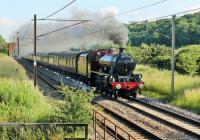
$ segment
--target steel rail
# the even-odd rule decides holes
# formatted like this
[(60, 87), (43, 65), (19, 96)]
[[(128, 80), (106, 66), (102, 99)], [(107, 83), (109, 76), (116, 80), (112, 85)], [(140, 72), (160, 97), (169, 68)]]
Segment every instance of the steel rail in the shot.
[[(58, 89), (55, 85), (50, 83), (49, 80), (45, 79), (48, 77), (50, 79), (52, 79), (52, 81), (58, 83), (56, 84), (61, 84), (55, 80), (51, 77), (46, 74), (39, 71), (37, 71), (37, 76), (43, 81), (47, 84), (52, 88), (55, 90), (59, 90)], [(27, 69), (31, 72), (33, 73), (33, 68), (30, 67), (32, 67), (29, 63), (28, 65), (26, 61), (25, 63), (26, 60), (20, 60), (21, 64)]]
[(151, 108), (159, 111), (170, 115), (177, 118), (185, 121), (192, 124), (196, 125), (200, 127), (200, 122), (196, 120), (189, 118), (180, 114), (175, 113), (171, 111), (157, 106), (146, 102), (142, 101), (138, 99), (134, 99), (134, 101), (147, 107), (150, 107)]
[(155, 140), (163, 140), (162, 138), (151, 132), (141, 127), (137, 124), (133, 122), (132, 122), (120, 115), (116, 113), (110, 109), (104, 106), (93, 100), (92, 102), (95, 104), (97, 104), (102, 107), (103, 107), (104, 110), (115, 117), (122, 121), (126, 124), (136, 129), (146, 136), (147, 136)]
[[(168, 120), (166, 120), (162, 118), (150, 113), (147, 111), (131, 105), (122, 101), (118, 100), (115, 100), (121, 104), (123, 104), (123, 105), (135, 110), (140, 113), (150, 117), (151, 118), (155, 120), (159, 120), (158, 121), (163, 123), (174, 128), (182, 131), (183, 132), (195, 137), (200, 138), (200, 134), (194, 132), (183, 127), (173, 123)], [(167, 112), (165, 109), (159, 108), (160, 111), (161, 109), (160, 113), (161, 112), (165, 110)], [(175, 113), (173, 113), (174, 116), (172, 116), (176, 118)], [(149, 107), (147, 103), (146, 106), (147, 107)], [(197, 125), (193, 123), (192, 125)], [(143, 105), (142, 102), (141, 104)], [(166, 112), (165, 114), (167, 114)]]

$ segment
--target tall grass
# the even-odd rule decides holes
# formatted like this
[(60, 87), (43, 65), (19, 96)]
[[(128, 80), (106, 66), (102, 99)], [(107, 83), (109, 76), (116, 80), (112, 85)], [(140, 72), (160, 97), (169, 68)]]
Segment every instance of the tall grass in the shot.
[(171, 102), (175, 105), (182, 107), (183, 107), (194, 110), (200, 113), (200, 77), (194, 77), (186, 75), (182, 75), (175, 73), (175, 98), (171, 98), (171, 72), (167, 70), (161, 70), (144, 65), (138, 65), (136, 69), (136, 73), (141, 73), (143, 76), (143, 80), (145, 84), (144, 94), (151, 97), (160, 99)]
[(5, 55), (0, 53), (0, 77), (3, 78), (9, 78), (16, 79), (20, 80), (27, 79), (25, 72), (25, 71), (21, 65), (20, 65), (15, 61), (11, 58)]
[[(61, 115), (61, 111), (59, 108), (58, 103), (48, 98), (43, 96), (38, 89), (34, 88), (32, 81), (27, 78), (25, 71), (22, 66), (21, 66), (15, 61), (11, 58), (5, 55), (0, 54), (0, 122), (6, 122), (4, 123), (15, 122), (21, 122), (25, 123), (30, 122), (52, 122), (57, 114)], [(12, 128), (4, 127), (0, 127), (0, 139), (13, 139), (12, 137), (16, 136), (19, 131), (17, 127)], [(23, 133), (28, 133), (24, 136), (28, 139), (30, 134), (33, 138), (37, 139), (38, 134), (41, 134), (41, 136), (45, 136), (44, 133), (46, 132), (40, 132), (40, 129), (36, 130), (29, 128)]]
[[(151, 91), (152, 92), (156, 92), (161, 95), (164, 96), (170, 96), (171, 92), (171, 72), (167, 70), (159, 70), (155, 68), (149, 67), (151, 66), (138, 65), (136, 70), (138, 73), (142, 73), (143, 77), (143, 81), (145, 82), (145, 90)], [(185, 90), (192, 89), (200, 87), (200, 77), (193, 77), (186, 75), (182, 75), (175, 73), (175, 95), (179, 95), (183, 93), (184, 93)]]
[(179, 97), (181, 98), (176, 98), (172, 103), (183, 108), (191, 109), (192, 110), (199, 114), (200, 114), (200, 88), (196, 88), (198, 89), (186, 90), (183, 95), (184, 96)]
[(0, 78), (1, 82), (0, 83), (0, 122), (38, 122), (43, 120), (44, 121), (55, 112), (55, 107), (53, 107), (53, 103), (49, 100), (44, 97), (38, 90), (34, 88), (32, 82), (25, 80), (21, 81), (3, 78)]
[(0, 122), (35, 122), (41, 120), (45, 120), (54, 110), (53, 106), (51, 105), (51, 101), (45, 98), (38, 90), (33, 87), (33, 85), (32, 81), (28, 80), (25, 71), (21, 65), (20, 65), (15, 61), (11, 58), (3, 54), (0, 54)]
[[(22, 66), (21, 66), (11, 58), (5, 55), (0, 54), (0, 122), (20, 122), (25, 123), (30, 122), (34, 123), (35, 122), (70, 122), (75, 123), (75, 121), (85, 122), (89, 122), (90, 116), (87, 107), (89, 103), (88, 96), (84, 94), (78, 94), (70, 97), (73, 98), (68, 98), (66, 97), (65, 101), (57, 101), (49, 98), (42, 95), (38, 89), (33, 87), (33, 82), (27, 78), (25, 71)], [(11, 139), (62, 139), (67, 136), (83, 136), (83, 128), (76, 129), (74, 133), (74, 127), (57, 127), (52, 125), (47, 127), (41, 126), (33, 127), (35, 126), (27, 126), (23, 127), (23, 135), (21, 135), (19, 127), (0, 127), (0, 139), (4, 140)], [(68, 96), (74, 94), (73, 90), (69, 90), (66, 86), (63, 91)], [(78, 102), (75, 100), (80, 99)], [(86, 100), (80, 100), (84, 98)]]

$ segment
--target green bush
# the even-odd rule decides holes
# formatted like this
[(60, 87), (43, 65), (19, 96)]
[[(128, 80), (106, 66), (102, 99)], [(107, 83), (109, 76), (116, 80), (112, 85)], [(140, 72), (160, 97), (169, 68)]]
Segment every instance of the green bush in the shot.
[(169, 68), (170, 66), (171, 49), (165, 46), (166, 45), (161, 45), (151, 44), (150, 46), (146, 44), (143, 44), (139, 47), (131, 47), (129, 46), (127, 50), (129, 51), (127, 52), (133, 54), (133, 55), (138, 63), (153, 65), (157, 66), (155, 67), (165, 68)]
[(61, 86), (61, 91), (65, 96), (64, 101), (65, 99), (66, 104), (63, 106), (62, 111), (64, 115), (62, 119), (68, 122), (82, 122), (89, 123), (89, 122), (91, 119), (90, 113), (92, 108), (90, 103), (92, 99), (93, 95), (93, 93), (91, 92), (87, 92), (83, 90), (78, 89), (68, 86), (63, 86), (62, 88)]
[(0, 53), (7, 54), (8, 54), (8, 50), (5, 48), (0, 48)]
[[(159, 68), (170, 69), (171, 67), (171, 50), (170, 48), (163, 45), (154, 45), (156, 44), (149, 45), (143, 44), (139, 47), (133, 47), (129, 46), (127, 50), (128, 50), (128, 53), (132, 54), (135, 58), (137, 62), (141, 64), (145, 64), (153, 66)], [(192, 75), (199, 75), (200, 73), (200, 45), (190, 45), (176, 50), (175, 65), (175, 69), (178, 73)]]
[(177, 55), (176, 56), (175, 66), (176, 70), (183, 74), (186, 74), (195, 75), (199, 73), (200, 65), (199, 61), (200, 59), (200, 45), (192, 45), (185, 47), (178, 50), (179, 51)]

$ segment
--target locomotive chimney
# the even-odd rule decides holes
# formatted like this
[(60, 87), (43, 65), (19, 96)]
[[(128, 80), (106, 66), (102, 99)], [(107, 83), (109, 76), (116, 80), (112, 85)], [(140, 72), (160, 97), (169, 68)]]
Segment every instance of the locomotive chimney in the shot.
[(125, 52), (125, 48), (121, 47), (119, 49), (119, 53), (124, 53)]

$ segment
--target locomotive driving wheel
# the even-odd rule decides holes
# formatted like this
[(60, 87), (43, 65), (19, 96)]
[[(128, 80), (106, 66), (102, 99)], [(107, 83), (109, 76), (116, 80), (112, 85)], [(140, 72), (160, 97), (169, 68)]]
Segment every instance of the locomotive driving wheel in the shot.
[(108, 97), (112, 97), (112, 89), (109, 87), (105, 88), (108, 90), (106, 90), (106, 94)]
[(99, 92), (101, 92), (102, 88), (101, 90), (101, 82), (99, 77), (96, 77), (95, 80), (96, 91)]
[(135, 90), (132, 89), (130, 92), (131, 92), (131, 96), (135, 99), (137, 96), (137, 92), (136, 94)]
[(112, 93), (112, 98), (117, 99), (118, 95), (118, 91), (117, 90), (113, 90)]

